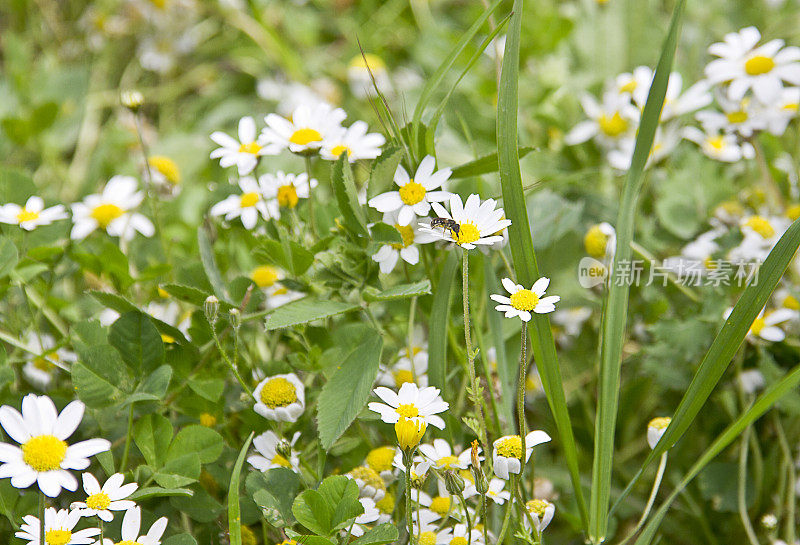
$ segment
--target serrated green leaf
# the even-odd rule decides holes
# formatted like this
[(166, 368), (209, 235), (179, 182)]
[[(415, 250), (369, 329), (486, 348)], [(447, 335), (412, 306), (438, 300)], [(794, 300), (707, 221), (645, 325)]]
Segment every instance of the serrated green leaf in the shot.
[(403, 241), (400, 232), (393, 226), (383, 223), (375, 223), (370, 228), (371, 239), (376, 243), (381, 244), (402, 244)]
[(378, 371), (383, 341), (377, 331), (368, 329), (355, 348), (344, 360), (333, 375), (323, 387), (318, 400), (317, 411), (317, 418), (319, 434), (323, 448), (329, 450), (334, 443), (347, 429), (364, 406), (368, 398)]
[(365, 215), (362, 205), (358, 201), (357, 192), (351, 166), (346, 153), (342, 153), (332, 167), (331, 174), (331, 182), (338, 205), (343, 217), (345, 226), (352, 232), (360, 236), (369, 236), (366, 226)]
[(374, 161), (371, 170), (367, 190), (368, 200), (381, 192), (389, 190), (393, 183), (395, 173), (403, 157), (403, 149), (397, 146), (392, 146), (383, 150), (382, 154)]
[(79, 398), (88, 406), (94, 408), (106, 407), (124, 401), (127, 391), (133, 390), (133, 380), (118, 354), (113, 348), (107, 345), (79, 348), (79, 361), (70, 366), (71, 376)]
[(158, 331), (146, 314), (137, 311), (125, 313), (112, 324), (108, 338), (109, 343), (117, 350), (125, 363), (137, 373), (154, 369), (163, 363), (165, 354), (163, 342)]
[(356, 304), (332, 301), (322, 301), (309, 298), (306, 298), (301, 300), (289, 303), (276, 309), (266, 320), (266, 330), (269, 331), (290, 326), (301, 324), (333, 316), (358, 309), (360, 306)]

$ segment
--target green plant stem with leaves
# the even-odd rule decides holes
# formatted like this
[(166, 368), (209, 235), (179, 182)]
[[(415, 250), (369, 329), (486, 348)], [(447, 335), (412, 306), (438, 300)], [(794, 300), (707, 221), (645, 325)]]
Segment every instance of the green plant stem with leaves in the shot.
[(483, 410), (483, 402), (480, 385), (476, 375), (475, 364), (475, 352), (472, 346), (470, 328), (471, 330), (469, 307), (469, 251), (462, 248), (462, 292), (464, 323), (465, 347), (467, 354), (467, 368), (471, 390), (470, 394), (478, 420), (481, 441), (485, 449), (488, 453), (489, 445), (488, 437)]

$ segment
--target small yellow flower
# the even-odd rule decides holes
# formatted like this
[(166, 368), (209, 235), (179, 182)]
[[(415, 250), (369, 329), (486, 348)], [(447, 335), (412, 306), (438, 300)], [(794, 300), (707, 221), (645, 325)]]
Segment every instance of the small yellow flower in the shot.
[(421, 420), (417, 420), (401, 417), (395, 425), (395, 429), (399, 446), (404, 450), (409, 450), (414, 448), (418, 445), (426, 430), (427, 424)]

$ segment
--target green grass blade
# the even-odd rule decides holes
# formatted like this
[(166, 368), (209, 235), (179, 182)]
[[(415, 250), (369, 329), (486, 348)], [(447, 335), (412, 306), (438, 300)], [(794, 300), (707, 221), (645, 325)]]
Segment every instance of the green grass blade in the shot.
[[(518, 282), (529, 287), (540, 276), (531, 235), (519, 164), (519, 155), (517, 135), (519, 55), (523, 0), (515, 0), (510, 24), (508, 30), (499, 89), (497, 126), (498, 162), (505, 213), (512, 222), (509, 232), (509, 242)], [(549, 320), (546, 315), (535, 315), (529, 325), (532, 348), (548, 403), (555, 421), (565, 460), (569, 472), (584, 528), (588, 528), (588, 515), (584, 495), (581, 487), (577, 451)]]
[(630, 283), (625, 278), (618, 282), (619, 263), (630, 262), (637, 199), (642, 187), (644, 169), (652, 147), (665, 97), (669, 77), (676, 48), (680, 21), (686, 0), (679, 0), (675, 7), (668, 33), (662, 48), (660, 57), (642, 116), (636, 140), (631, 166), (623, 190), (616, 228), (617, 232), (616, 250), (611, 271), (606, 310), (603, 317), (598, 403), (595, 427), (595, 444), (593, 462), (589, 535), (592, 543), (603, 543), (606, 534), (614, 452), (614, 439), (618, 405), (622, 353), (625, 331)]
[[(769, 387), (760, 395), (752, 407), (743, 413), (720, 434), (691, 468), (647, 524), (634, 545), (647, 545), (651, 543), (657, 529), (674, 500), (699, 473), (706, 465), (731, 443), (751, 424), (759, 418), (784, 396), (796, 388), (800, 382), (800, 366), (797, 366), (780, 380)], [(665, 435), (659, 443), (663, 442)]]
[(421, 93), (413, 114), (411, 123), (414, 133), (413, 141), (417, 140), (416, 134), (424, 112), (425, 108), (430, 101), (434, 92), (438, 89), (446, 75), (450, 71), (456, 60), (493, 12), (500, 6), (503, 0), (495, 0), (484, 12), (470, 27), (456, 44), (442, 63), (431, 77), (427, 79), (427, 82)]
[(460, 262), (458, 252), (450, 251), (442, 270), (435, 292), (430, 314), (429, 339), (428, 347), (429, 359), (429, 365), (428, 372), (430, 381), (432, 385), (444, 390), (447, 371), (446, 359), (447, 345), (447, 330), (454, 283)]
[(251, 432), (244, 444), (235, 463), (231, 477), (228, 494), (228, 516), (230, 545), (242, 545), (240, 499), (239, 495), (241, 471), (250, 445), (255, 432)]
[(694, 420), (721, 378), (745, 337), (752, 323), (767, 302), (800, 245), (800, 222), (795, 221), (781, 238), (760, 267), (757, 275), (744, 291), (724, 325), (716, 337), (697, 370), (690, 385), (677, 408), (670, 424), (658, 445), (647, 457), (634, 478), (617, 501), (617, 505), (626, 497), (648, 465), (676, 443)]

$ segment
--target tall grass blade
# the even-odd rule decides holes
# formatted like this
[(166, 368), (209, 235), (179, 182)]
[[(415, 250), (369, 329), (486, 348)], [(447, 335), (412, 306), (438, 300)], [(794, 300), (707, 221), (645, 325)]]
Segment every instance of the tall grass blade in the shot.
[[(769, 387), (760, 395), (752, 407), (741, 415), (720, 434), (691, 468), (647, 524), (634, 545), (649, 545), (652, 541), (656, 531), (674, 500), (711, 460), (730, 444), (751, 424), (759, 418), (785, 395), (797, 387), (800, 383), (800, 366), (797, 366), (780, 380)], [(665, 434), (658, 445), (665, 443)]]
[(241, 513), (239, 492), (241, 477), (241, 471), (250, 445), (255, 432), (251, 432), (244, 444), (235, 463), (230, 480), (228, 495), (228, 517), (230, 545), (242, 545), (241, 524)]
[(615, 431), (618, 406), (622, 350), (624, 340), (630, 282), (620, 276), (618, 264), (630, 262), (637, 199), (643, 183), (643, 174), (653, 143), (665, 97), (669, 77), (676, 48), (680, 20), (685, 7), (685, 0), (679, 0), (674, 9), (668, 34), (662, 47), (661, 54), (641, 119), (630, 169), (623, 190), (616, 228), (617, 232), (616, 250), (611, 270), (606, 310), (603, 316), (598, 404), (595, 427), (595, 444), (593, 462), (589, 535), (592, 543), (603, 543), (606, 533), (610, 495)]
[[(517, 135), (519, 56), (523, 0), (514, 0), (513, 13), (508, 30), (500, 82), (497, 123), (498, 161), (504, 207), (506, 215), (512, 222), (509, 232), (509, 242), (518, 282), (529, 287), (540, 275), (534, 250), (519, 164), (519, 155)], [(530, 323), (532, 348), (548, 403), (554, 418), (584, 528), (588, 526), (588, 513), (580, 481), (577, 451), (549, 320), (546, 315), (535, 315)]]
[(447, 371), (447, 328), (449, 320), (449, 311), (451, 304), (453, 287), (460, 262), (458, 252), (450, 251), (442, 270), (436, 288), (430, 314), (429, 339), (429, 377), (432, 385), (444, 390)]

